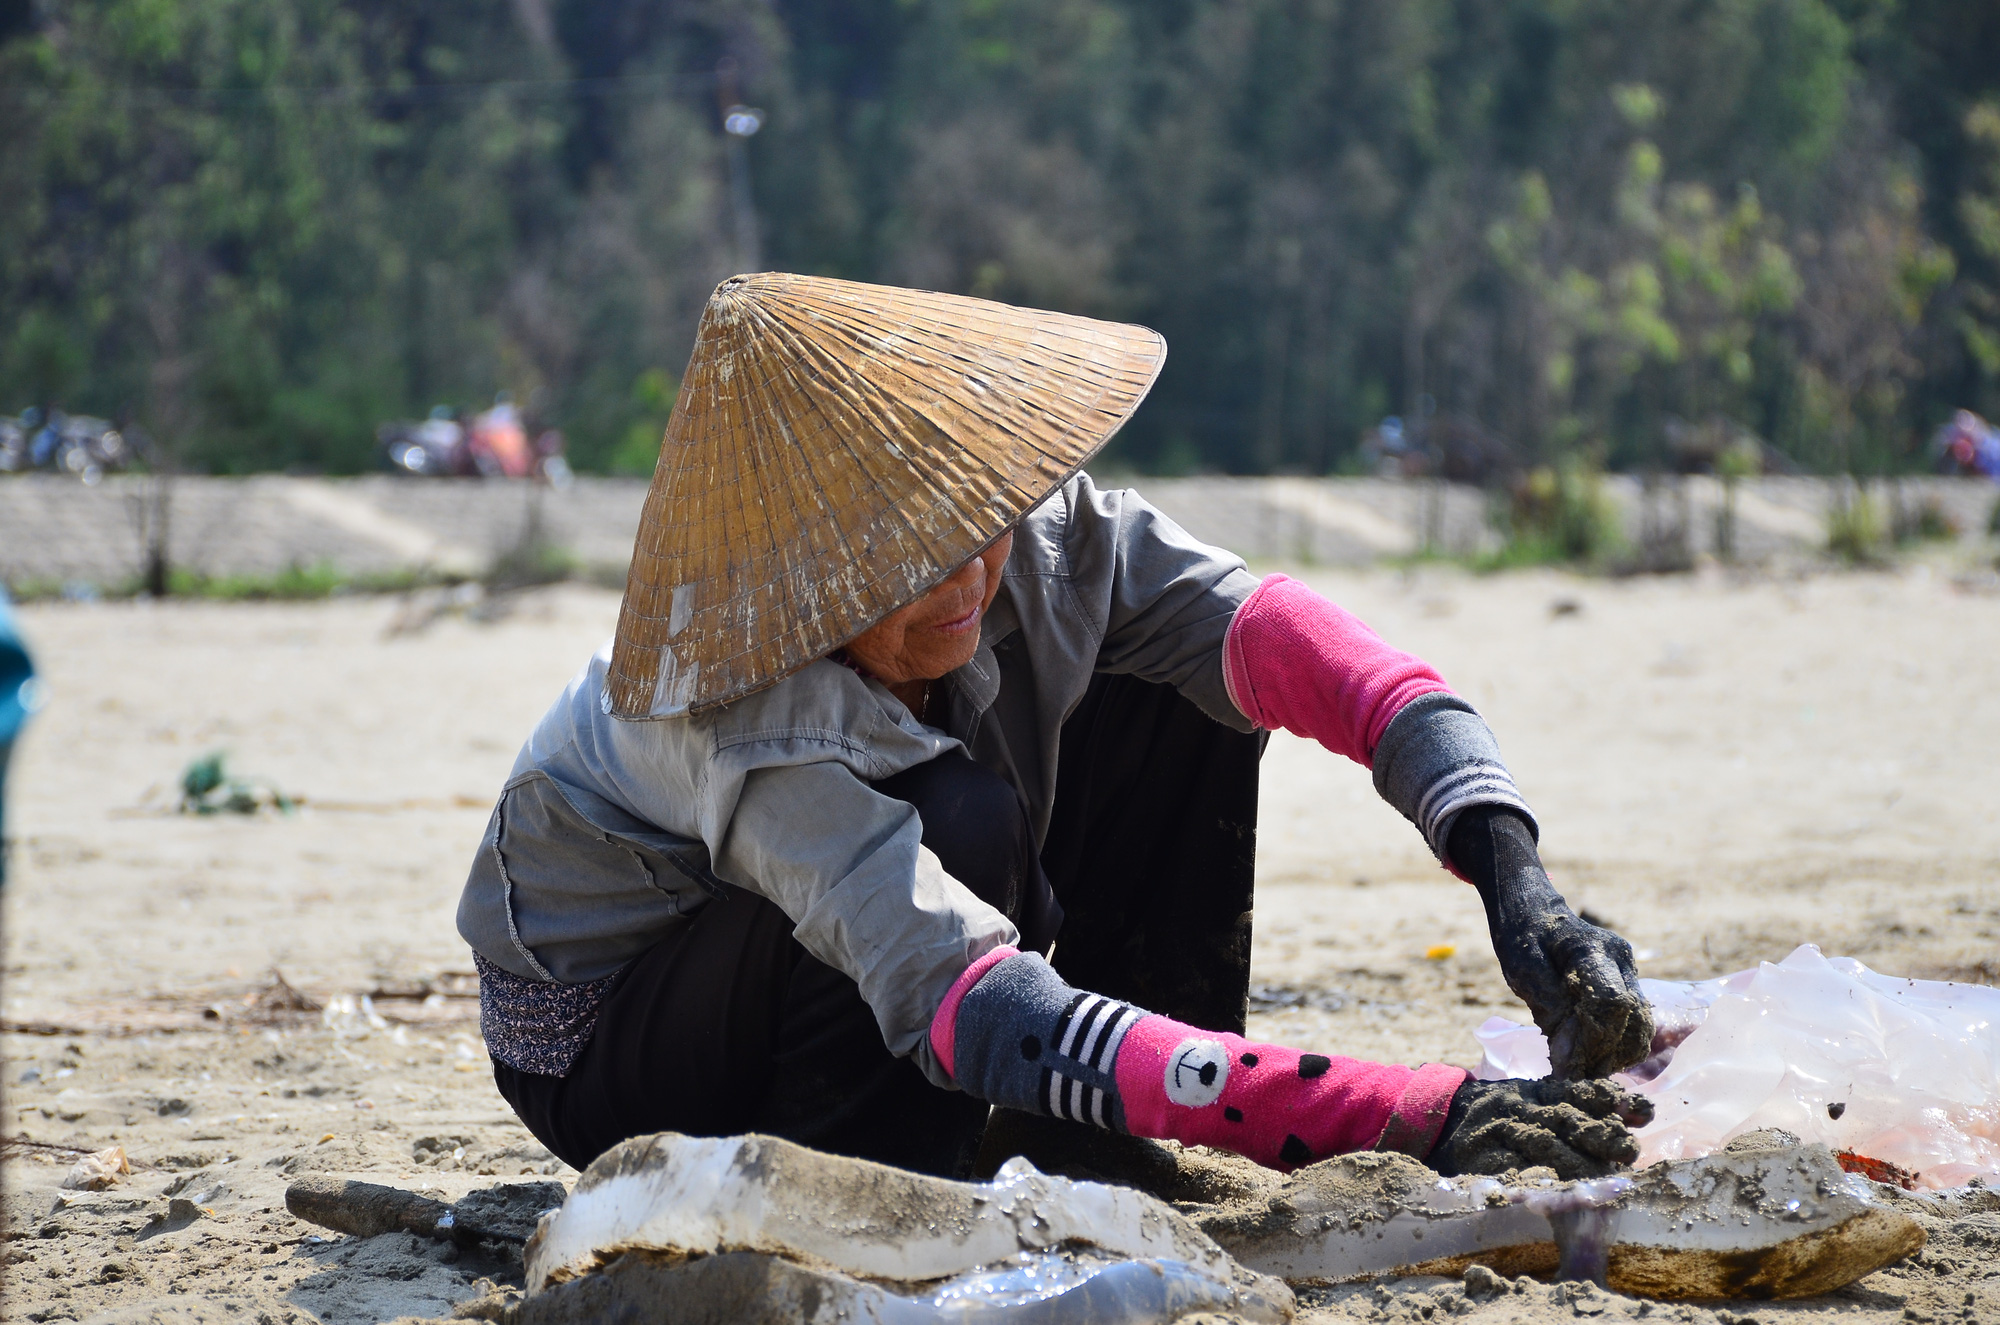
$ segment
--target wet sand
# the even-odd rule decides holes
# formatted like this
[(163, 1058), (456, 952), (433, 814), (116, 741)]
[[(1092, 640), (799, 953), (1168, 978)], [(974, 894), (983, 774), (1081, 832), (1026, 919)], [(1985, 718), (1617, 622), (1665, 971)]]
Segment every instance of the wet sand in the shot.
[[(5, 1074), (9, 1147), (5, 1297), (9, 1319), (364, 1321), (443, 1316), (510, 1273), (505, 1263), (396, 1235), (355, 1242), (291, 1220), (282, 1189), (298, 1173), (344, 1173), (452, 1196), (501, 1176), (572, 1177), (516, 1124), (492, 1087), (451, 915), (467, 860), (520, 739), (615, 620), (616, 594), (570, 585), (526, 594), (488, 621), (382, 598), (300, 605), (41, 605), (21, 612), (51, 694), (11, 774), (5, 1019)], [(1429, 658), (1488, 715), (1544, 827), (1544, 850), (1560, 887), (1633, 940), (1647, 975), (1694, 979), (1778, 958), (1806, 940), (1893, 973), (1994, 982), (2000, 913), (2000, 811), (1985, 775), (2000, 729), (1990, 661), (2000, 644), (2000, 600), (1923, 570), (1796, 579), (1589, 581), (1545, 573), (1480, 579), (1444, 571), (1301, 572), (1401, 645)], [(1471, 1030), (1490, 1014), (1522, 1017), (1487, 950), (1477, 897), (1431, 863), (1414, 831), (1377, 801), (1364, 771), (1281, 734), (1266, 758), (1252, 1033), (1330, 1050), (1406, 1061), (1475, 1059)], [(1724, 1306), (1738, 1320), (2000, 1318), (2000, 1280), (1982, 1279), (2000, 1236), (2000, 1214), (1941, 1227), (1934, 1252), (1816, 1303)], [(1544, 1288), (1475, 1300), (1435, 1280), (1310, 1295), (1307, 1319), (1420, 1318), (1445, 1312), (1494, 1321), (1638, 1315), (1645, 1304)], [(176, 780), (187, 761), (213, 749), (307, 802), (294, 816), (194, 818), (171, 813)], [(105, 1193), (59, 1192), (73, 1152), (117, 1143), (136, 1171)], [(1651, 1307), (1657, 1318), (1726, 1321), (1709, 1308)], [(155, 1220), (179, 1196), (208, 1214)]]

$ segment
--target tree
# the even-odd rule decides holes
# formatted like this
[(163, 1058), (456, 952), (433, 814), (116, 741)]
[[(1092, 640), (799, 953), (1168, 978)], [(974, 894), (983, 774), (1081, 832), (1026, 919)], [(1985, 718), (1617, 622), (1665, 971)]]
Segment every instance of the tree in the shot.
[(707, 294), (732, 270), (718, 97), (741, 96), (767, 113), (746, 151), (766, 261), (781, 269), (931, 286), (1155, 325), (1174, 348), (1153, 395), (1116, 442), (1115, 456), (1147, 468), (1323, 472), (1350, 462), (1358, 436), (1392, 411), (1454, 419), (1547, 460), (1590, 446), (1617, 463), (1658, 463), (1672, 421), (1726, 419), (1822, 467), (1911, 465), (1936, 418), (1960, 403), (2000, 408), (2000, 16), (1985, 0), (850, 0), (536, 0), (473, 8), (424, 0), (79, 0), (0, 25), (0, 98), (14, 131), (0, 141), (0, 400), (146, 415), (193, 469), (364, 468), (377, 421), (512, 392), (541, 421), (565, 428), (578, 466), (636, 468)]

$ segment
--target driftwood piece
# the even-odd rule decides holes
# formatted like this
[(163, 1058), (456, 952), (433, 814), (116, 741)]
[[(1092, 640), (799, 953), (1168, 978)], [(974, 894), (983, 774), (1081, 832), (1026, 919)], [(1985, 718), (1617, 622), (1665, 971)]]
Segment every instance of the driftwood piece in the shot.
[(292, 1183), (286, 1194), (287, 1209), (296, 1217), (319, 1226), (358, 1237), (371, 1237), (397, 1231), (469, 1245), (486, 1240), (519, 1245), (532, 1235), (541, 1214), (562, 1204), (567, 1190), (556, 1182), (513, 1183), (477, 1190), (450, 1204), (396, 1187), (316, 1174)]
[(450, 1240), (456, 1233), (450, 1204), (386, 1185), (315, 1175), (293, 1182), (286, 1191), (286, 1208), (297, 1218), (336, 1231), (358, 1237), (371, 1237), (397, 1231)]

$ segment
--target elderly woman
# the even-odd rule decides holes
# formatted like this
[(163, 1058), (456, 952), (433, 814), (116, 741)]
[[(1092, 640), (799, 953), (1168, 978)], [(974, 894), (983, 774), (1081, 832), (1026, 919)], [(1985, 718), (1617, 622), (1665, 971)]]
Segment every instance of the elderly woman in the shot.
[[(780, 274), (725, 281), (707, 308), (646, 504), (616, 639), (589, 662), (529, 737), (490, 821), (458, 912), (481, 975), (482, 1025), (500, 1092), (551, 1151), (578, 1167), (633, 1134), (762, 1132), (923, 1171), (965, 1175), (995, 1106), (1116, 1133), (1222, 1147), (1280, 1169), (1352, 1149), (1402, 1150), (1449, 1174), (1546, 1163), (1571, 1176), (1629, 1160), (1645, 1103), (1597, 1079), (1644, 1056), (1652, 1031), (1625, 942), (1573, 915), (1538, 863), (1535, 822), (1482, 719), (1432, 671), (1296, 580), (1251, 577), (1237, 557), (1194, 540), (1132, 492), (1101, 489), (1081, 470), (1151, 388), (1166, 349), (1152, 331), (952, 297)], [(1556, 1073), (1548, 1082), (1477, 1083), (1454, 1066), (1390, 1066), (1245, 1039), (1258, 761), (1266, 732), (1282, 726), (1372, 769), (1376, 788), (1481, 895), (1504, 974), (1549, 1036)]]

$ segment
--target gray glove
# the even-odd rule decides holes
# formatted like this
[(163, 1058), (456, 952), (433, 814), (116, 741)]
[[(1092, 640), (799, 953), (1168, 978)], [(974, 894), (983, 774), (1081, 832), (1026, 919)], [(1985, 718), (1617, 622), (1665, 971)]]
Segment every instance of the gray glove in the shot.
[(1628, 1129), (1652, 1120), (1652, 1102), (1603, 1081), (1543, 1080), (1467, 1081), (1454, 1096), (1443, 1129), (1426, 1163), (1442, 1175), (1491, 1174), (1535, 1166), (1551, 1167), (1564, 1180), (1602, 1176), (1636, 1159), (1638, 1145)]
[(1554, 888), (1540, 862), (1533, 834), (1523, 816), (1504, 806), (1480, 805), (1461, 811), (1448, 834), (1448, 856), (1454, 867), (1478, 889), (1486, 908), (1494, 949), (1509, 987), (1527, 1004), (1549, 1043), (1553, 1077), (1560, 1079), (1599, 1078), (1638, 1062), (1648, 1055), (1654, 1030), (1650, 1008), (1639, 988), (1631, 947), (1621, 936), (1581, 920)]

